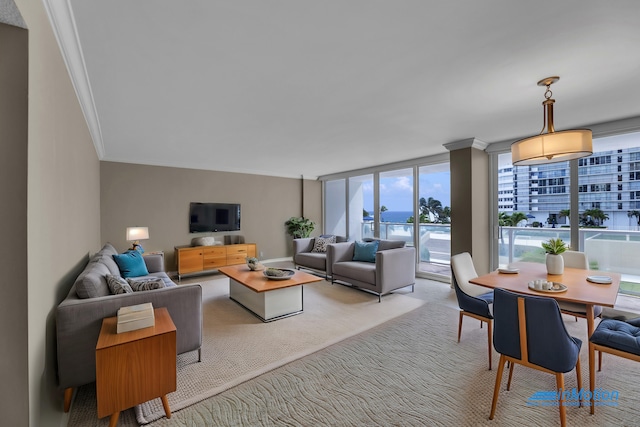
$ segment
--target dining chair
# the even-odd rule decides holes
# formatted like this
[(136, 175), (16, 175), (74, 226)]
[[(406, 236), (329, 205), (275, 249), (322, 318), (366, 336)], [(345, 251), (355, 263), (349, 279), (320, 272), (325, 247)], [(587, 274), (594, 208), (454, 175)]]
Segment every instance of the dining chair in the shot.
[[(598, 351), (599, 357), (599, 371), (601, 370), (602, 356), (602, 352), (607, 353), (635, 361), (640, 362), (640, 316), (638, 318), (627, 320), (606, 319), (602, 320), (590, 338), (590, 344), (589, 348), (590, 356), (590, 360), (595, 360), (595, 352)], [(590, 389), (593, 395), (595, 388), (595, 363), (590, 364)], [(595, 399), (591, 399), (591, 414), (594, 414), (595, 406)]]
[[(499, 363), (494, 390), (492, 405), (489, 419), (494, 419), (505, 362), (510, 362), (507, 390), (510, 388), (514, 365), (518, 364), (555, 375), (557, 388), (560, 392), (565, 390), (564, 373), (576, 369), (578, 390), (582, 387), (579, 353), (581, 346), (581, 340), (570, 336), (566, 330), (557, 302), (553, 298), (520, 295), (497, 287), (494, 291), (494, 346), (500, 355)], [(566, 411), (563, 393), (559, 393), (558, 397), (561, 425), (566, 426)]]
[(468, 252), (464, 252), (451, 257), (452, 283), (455, 290), (460, 311), (459, 315), (458, 334), (457, 338), (459, 343), (461, 336), (463, 317), (468, 316), (480, 320), (481, 329), (484, 322), (487, 322), (488, 344), (488, 349), (489, 371), (492, 367), (492, 325), (493, 317), (488, 306), (493, 302), (493, 291), (487, 291), (487, 288), (469, 283), (469, 280), (478, 277), (471, 256)]
[[(566, 251), (560, 255), (563, 257), (565, 267), (588, 270), (589, 268), (588, 256), (584, 252), (574, 251)], [(582, 304), (567, 302), (558, 302), (561, 312), (568, 315), (574, 316), (576, 321), (578, 317), (585, 318), (586, 320), (586, 307)], [(595, 318), (599, 317), (602, 311), (602, 307), (596, 305), (594, 308), (594, 316)]]

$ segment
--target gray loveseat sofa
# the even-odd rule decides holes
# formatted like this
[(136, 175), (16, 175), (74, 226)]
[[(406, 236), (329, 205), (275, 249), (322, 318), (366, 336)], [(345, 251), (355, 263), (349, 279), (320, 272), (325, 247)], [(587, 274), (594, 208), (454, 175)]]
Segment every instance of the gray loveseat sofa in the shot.
[(379, 240), (378, 250), (375, 254), (375, 262), (354, 261), (355, 242), (336, 243), (328, 246), (327, 262), (331, 263), (332, 283), (339, 281), (371, 292), (378, 295), (380, 303), (382, 296), (402, 287), (415, 286), (415, 265), (416, 261), (415, 248), (411, 247), (405, 247), (405, 241)]
[[(298, 238), (293, 240), (294, 250), (293, 260), (296, 268), (298, 269), (303, 268), (324, 273), (326, 280), (331, 276), (331, 265), (327, 261), (327, 252), (314, 252), (313, 250), (316, 242), (316, 238)], [(336, 236), (336, 242), (346, 242), (347, 238), (343, 236)]]
[(96, 381), (95, 350), (103, 318), (116, 316), (120, 307), (152, 302), (154, 308), (166, 307), (176, 327), (177, 354), (198, 350), (199, 361), (202, 342), (202, 289), (199, 284), (177, 286), (164, 271), (163, 259), (162, 255), (145, 255), (144, 260), (150, 277), (157, 277), (162, 279), (166, 287), (159, 289), (112, 295), (105, 278), (107, 274), (120, 275), (119, 269), (112, 256), (118, 252), (110, 244), (106, 244), (98, 253), (93, 256), (70, 290), (66, 298), (57, 306), (56, 313), (58, 372), (59, 385), (64, 391), (64, 411), (68, 412), (74, 388)]

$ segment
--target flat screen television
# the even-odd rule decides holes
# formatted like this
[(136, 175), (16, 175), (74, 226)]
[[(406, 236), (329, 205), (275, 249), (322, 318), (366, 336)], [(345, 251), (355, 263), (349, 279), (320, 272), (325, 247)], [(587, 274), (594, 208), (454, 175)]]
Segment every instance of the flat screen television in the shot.
[(241, 214), (240, 204), (218, 203), (207, 203), (191, 202), (189, 212), (189, 233), (208, 232), (235, 231), (240, 230), (240, 212)]

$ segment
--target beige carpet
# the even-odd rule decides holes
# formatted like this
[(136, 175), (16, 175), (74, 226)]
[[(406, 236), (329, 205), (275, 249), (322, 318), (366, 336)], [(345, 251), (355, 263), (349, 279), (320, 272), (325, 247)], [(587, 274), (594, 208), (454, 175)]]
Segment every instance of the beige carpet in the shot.
[[(162, 419), (152, 423), (153, 427), (178, 426), (501, 426), (559, 426), (558, 408), (527, 406), (527, 401), (535, 392), (555, 390), (555, 376), (519, 366), (515, 369), (511, 391), (506, 391), (506, 374), (503, 380), (496, 418), (492, 421), (488, 420), (496, 371), (487, 370), (486, 349), (486, 329), (479, 329), (479, 322), (466, 320), (461, 343), (456, 343), (457, 310), (453, 308), (451, 291), (431, 282), (422, 282), (416, 297), (426, 292), (435, 297), (422, 307), (354, 337), (286, 365), (176, 413), (171, 420)], [(608, 391), (619, 390), (619, 407), (598, 407), (594, 416), (590, 416), (588, 407), (567, 407), (568, 426), (640, 426), (640, 364), (606, 354), (602, 372), (598, 374), (598, 386)], [(586, 338), (586, 325), (583, 318), (577, 322), (566, 316), (566, 326), (571, 334), (582, 339)], [(583, 364), (583, 379), (588, 385), (588, 367), (587, 348), (583, 346), (581, 357)], [(575, 372), (566, 375), (566, 388), (576, 387)]]
[[(225, 277), (203, 282), (203, 361), (197, 364), (197, 353), (193, 352), (178, 357), (178, 390), (168, 396), (172, 411), (177, 411), (287, 363), (300, 358), (408, 312), (424, 304), (423, 300), (412, 297), (409, 288), (384, 297), (382, 303), (378, 303), (377, 296), (343, 286), (323, 281), (304, 286), (304, 314), (268, 323), (263, 323), (247, 311), (228, 298), (228, 281)], [(69, 426), (100, 426), (108, 424), (108, 417), (97, 421), (95, 405), (95, 384), (80, 387), (73, 406)], [(144, 424), (165, 416), (159, 398), (135, 408), (138, 422)], [(137, 425), (132, 420), (132, 411), (123, 411), (119, 425)]]

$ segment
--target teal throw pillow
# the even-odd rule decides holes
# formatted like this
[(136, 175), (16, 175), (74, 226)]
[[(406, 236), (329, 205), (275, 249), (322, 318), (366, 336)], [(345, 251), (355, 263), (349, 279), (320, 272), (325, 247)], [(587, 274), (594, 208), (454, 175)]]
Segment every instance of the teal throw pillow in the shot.
[(131, 250), (121, 254), (117, 254), (113, 255), (114, 260), (118, 266), (121, 273), (122, 277), (126, 278), (131, 277), (136, 277), (149, 275), (147, 268), (142, 255), (138, 250)]
[(378, 249), (379, 241), (375, 240), (376, 241), (367, 242), (355, 241), (355, 244), (353, 261), (375, 262), (375, 255)]

